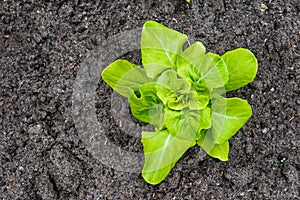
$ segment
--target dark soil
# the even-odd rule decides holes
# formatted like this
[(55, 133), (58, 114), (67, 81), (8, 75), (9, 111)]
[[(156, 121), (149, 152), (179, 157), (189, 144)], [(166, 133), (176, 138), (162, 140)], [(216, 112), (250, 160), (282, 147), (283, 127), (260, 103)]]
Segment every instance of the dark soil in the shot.
[[(300, 74), (300, 5), (298, 0), (273, 1), (243, 0), (219, 0), (213, 1), (195, 0), (189, 4), (183, 0), (148, 0), (93, 1), (88, 4), (78, 0), (58, 3), (54, 1), (16, 1), (2, 0), (0, 4), (0, 86), (0, 199), (148, 199), (300, 199), (300, 100), (299, 96)], [(229, 162), (224, 162), (208, 157), (199, 157), (199, 147), (190, 149), (161, 184), (154, 186), (145, 183), (140, 174), (120, 171), (103, 164), (87, 148), (80, 135), (73, 119), (72, 100), (73, 86), (82, 63), (89, 53), (115, 34), (141, 27), (146, 20), (155, 20), (186, 34), (192, 39), (203, 42), (208, 51), (220, 54), (238, 47), (248, 48), (256, 55), (260, 67), (255, 81), (247, 86), (227, 95), (247, 99), (253, 108), (253, 116), (241, 130), (230, 140), (231, 148)], [(106, 136), (122, 149), (138, 152), (142, 152), (140, 141), (128, 136), (118, 126), (111, 113), (111, 90), (99, 79), (95, 103), (98, 121), (111, 127)], [(134, 62), (139, 62), (136, 56), (132, 56)]]

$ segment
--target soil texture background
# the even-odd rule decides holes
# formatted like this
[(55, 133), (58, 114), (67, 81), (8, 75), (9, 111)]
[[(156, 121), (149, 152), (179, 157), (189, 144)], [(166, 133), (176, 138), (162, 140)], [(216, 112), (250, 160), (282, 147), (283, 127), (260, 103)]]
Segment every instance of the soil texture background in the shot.
[[(200, 0), (193, 0), (190, 4), (183, 0), (160, 0), (79, 1), (35, 1), (31, 0), (17, 1), (1, 0), (0, 9), (0, 198), (5, 200), (22, 199), (63, 199), (208, 199), (300, 199), (300, 90), (300, 4), (298, 0), (218, 0), (214, 1)], [(240, 47), (248, 48), (256, 55), (259, 65), (257, 76), (254, 82), (236, 91), (226, 94), (248, 100), (253, 109), (253, 115), (243, 128), (230, 140), (229, 162), (222, 162), (209, 156), (199, 157), (199, 148), (191, 148), (176, 165), (168, 176), (161, 184), (153, 186), (146, 183), (140, 174), (119, 171), (103, 164), (88, 151), (77, 130), (72, 115), (72, 95), (74, 82), (81, 65), (90, 51), (94, 50), (107, 39), (119, 33), (141, 27), (148, 20), (155, 20), (171, 28), (186, 34), (194, 40), (200, 41), (206, 46), (207, 50), (221, 55), (227, 51)], [(112, 91), (99, 77), (99, 85), (95, 99), (98, 121), (110, 125), (107, 137), (122, 149), (138, 152), (143, 152), (140, 141), (127, 136), (118, 126), (111, 114), (111, 97)], [(123, 56), (130, 58), (135, 62), (139, 62), (139, 51)]]

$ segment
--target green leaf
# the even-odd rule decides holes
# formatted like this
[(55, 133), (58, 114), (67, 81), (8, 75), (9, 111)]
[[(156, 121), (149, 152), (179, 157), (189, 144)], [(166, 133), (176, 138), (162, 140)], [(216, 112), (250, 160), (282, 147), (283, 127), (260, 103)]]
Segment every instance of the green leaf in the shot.
[(145, 71), (141, 68), (125, 60), (118, 59), (111, 64), (106, 68), (103, 70), (102, 75), (103, 80), (118, 93), (128, 98), (130, 98), (134, 91), (136, 90), (142, 85), (146, 83), (151, 81), (151, 79), (147, 77)]
[(147, 21), (144, 25), (141, 38), (141, 42), (142, 62), (148, 76), (152, 78), (155, 78), (165, 70), (168, 69), (176, 69), (176, 61), (178, 56), (182, 51), (182, 46), (188, 39), (186, 35), (176, 31), (168, 28), (154, 21)]
[(225, 142), (231, 138), (246, 122), (252, 115), (252, 111), (251, 107), (246, 100), (243, 100), (239, 98), (225, 98), (220, 96), (219, 98), (212, 100), (212, 123), (211, 127), (208, 131), (208, 134), (211, 134), (214, 139), (214, 143), (221, 144)]
[(158, 184), (164, 180), (166, 176), (167, 176), (175, 165), (177, 161), (172, 163), (171, 163), (165, 167), (160, 168), (155, 171), (150, 171), (148, 172), (144, 170), (142, 172), (142, 176), (146, 181), (146, 182), (151, 184), (154, 185)]
[(156, 184), (162, 181), (167, 175), (186, 150), (195, 145), (195, 140), (197, 136), (197, 132), (203, 129), (206, 129), (210, 127), (211, 120), (210, 117), (210, 108), (206, 108), (200, 111), (192, 111), (187, 109), (182, 111), (173, 111), (166, 108), (165, 115), (166, 121), (165, 119), (166, 126), (168, 130), (164, 130), (159, 132), (143, 132), (142, 137), (142, 142), (144, 147), (145, 159), (144, 169), (142, 174), (146, 181), (152, 184)]
[(227, 67), (224, 61), (221, 56), (212, 53), (208, 53), (208, 54), (211, 58), (216, 66), (219, 72), (220, 76), (220, 77), (217, 78), (222, 80), (222, 86), (221, 86), (218, 88), (214, 87), (214, 92), (213, 90), (214, 95), (217, 94), (221, 94), (225, 93), (225, 89), (224, 86), (228, 81), (229, 78), (228, 71)]
[(164, 107), (162, 102), (158, 97), (156, 93), (156, 83), (154, 82), (150, 82), (152, 83), (147, 83), (141, 86), (129, 99), (129, 103), (133, 116), (143, 122), (148, 123), (152, 125), (159, 130), (164, 127)]
[(229, 142), (227, 141), (221, 144), (215, 144), (213, 141), (212, 135), (208, 133), (207, 135), (207, 130), (205, 130), (201, 132), (201, 136), (197, 142), (198, 145), (202, 147), (209, 156), (220, 159), (222, 161), (226, 161), (228, 160), (229, 146)]
[(206, 49), (204, 45), (200, 42), (195, 42), (186, 49), (181, 53), (181, 57), (179, 57), (184, 59), (180, 61), (186, 61), (185, 59), (191, 60), (198, 59), (200, 55), (205, 55), (206, 51)]
[(150, 184), (157, 184), (161, 182), (169, 173), (173, 167), (176, 163), (187, 150), (195, 144), (193, 139), (181, 134), (170, 133), (166, 130), (155, 132), (142, 132), (142, 141), (144, 149), (145, 161), (142, 173), (143, 178)]
[(173, 133), (181, 133), (187, 137), (196, 139), (197, 133), (201, 130), (210, 128), (211, 124), (211, 112), (210, 108), (207, 107), (201, 110), (192, 110), (186, 109), (179, 111), (175, 111), (167, 109), (165, 111), (165, 123), (168, 130)]
[(200, 94), (194, 91), (193, 91), (188, 94), (187, 95), (186, 105), (187, 105), (189, 109), (194, 110), (199, 110), (204, 108), (208, 105), (209, 101), (209, 99), (208, 95), (202, 94)]
[(185, 80), (177, 78), (177, 73), (173, 70), (167, 70), (160, 75), (157, 81), (157, 85), (156, 85), (158, 97), (162, 100), (164, 104), (175, 110), (179, 110), (183, 108), (184, 105), (181, 104), (180, 100), (184, 100), (179, 98), (184, 95), (190, 91), (190, 84)]
[(239, 48), (225, 53), (222, 57), (227, 67), (229, 76), (229, 80), (225, 86), (226, 91), (230, 91), (235, 90), (248, 84), (248, 83), (253, 81), (256, 75), (258, 69), (258, 65), (257, 60), (253, 53), (250, 51), (246, 49), (242, 48)]
[[(226, 83), (228, 79), (227, 69), (225, 64), (222, 59), (218, 55), (210, 53), (206, 54), (199, 54), (196, 58), (194, 55), (184, 54), (183, 52), (182, 57), (186, 62), (181, 62), (177, 69), (178, 74), (183, 78), (187, 79), (192, 83), (194, 88), (203, 87), (207, 87), (211, 92), (213, 88), (218, 88), (223, 87)], [(186, 51), (189, 49), (185, 50)]]
[(177, 73), (173, 70), (167, 70), (160, 75), (157, 81), (157, 93), (158, 97), (162, 100), (165, 105), (174, 110), (180, 110), (184, 108), (188, 107), (193, 110), (198, 110), (203, 108), (207, 106), (209, 99), (208, 97), (202, 94), (199, 94), (191, 89), (191, 86), (189, 82), (183, 79), (179, 78), (178, 79)]

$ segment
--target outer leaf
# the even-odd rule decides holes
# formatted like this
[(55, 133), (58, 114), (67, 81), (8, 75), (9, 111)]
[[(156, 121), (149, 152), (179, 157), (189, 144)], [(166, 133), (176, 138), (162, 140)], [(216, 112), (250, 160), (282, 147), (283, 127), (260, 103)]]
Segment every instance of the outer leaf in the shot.
[(142, 175), (143, 177), (146, 181), (147, 182), (153, 185), (160, 184), (158, 183), (162, 182), (165, 178), (170, 172), (174, 166), (175, 166), (176, 162), (172, 162), (174, 163), (171, 163), (165, 167), (162, 168), (155, 171), (148, 172), (144, 170), (142, 171)]
[(222, 161), (226, 161), (228, 160), (229, 146), (229, 142), (227, 141), (221, 144), (215, 144), (213, 141), (212, 135), (211, 134), (207, 134), (207, 130), (203, 131), (202, 131), (200, 139), (197, 142), (197, 144), (203, 148), (207, 153), (209, 155), (212, 157), (220, 159)]
[(212, 99), (212, 125), (207, 134), (211, 134), (214, 140), (214, 143), (221, 144), (225, 142), (231, 138), (245, 123), (252, 115), (252, 111), (251, 107), (246, 100), (243, 100), (239, 98), (227, 98), (220, 97), (217, 99)]
[(221, 56), (212, 53), (208, 53), (208, 54), (211, 58), (216, 66), (219, 72), (220, 76), (220, 77), (222, 80), (222, 86), (216, 90), (215, 89), (213, 93), (219, 93), (221, 92), (222, 94), (225, 93), (224, 85), (228, 82), (229, 77), (227, 67), (224, 61)]
[(183, 111), (173, 111), (166, 108), (166, 125), (169, 130), (165, 130), (158, 132), (143, 132), (142, 137), (142, 142), (144, 147), (145, 159), (144, 169), (142, 174), (146, 181), (152, 184), (156, 184), (161, 182), (168, 174), (175, 164), (180, 158), (184, 153), (185, 151), (195, 144), (195, 140), (197, 136), (197, 132), (202, 129), (210, 127), (210, 110), (211, 109), (207, 108), (200, 111), (191, 111), (187, 109)]
[(144, 25), (141, 38), (141, 42), (142, 62), (148, 76), (152, 78), (155, 78), (165, 70), (171, 68), (176, 70), (176, 61), (178, 56), (182, 51), (182, 46), (188, 39), (186, 35), (176, 31), (168, 28), (154, 21), (147, 21)]
[(142, 141), (144, 149), (145, 159), (144, 167), (142, 173), (143, 178), (149, 183), (153, 184), (157, 184), (161, 182), (168, 174), (171, 170), (175, 164), (181, 157), (185, 152), (188, 149), (195, 144), (194, 139), (184, 135), (178, 134), (174, 134), (170, 133), (166, 130), (156, 132), (142, 132)]
[[(201, 42), (195, 42), (183, 51), (177, 59), (177, 65), (180, 69), (183, 66), (189, 67), (194, 61), (195, 60), (199, 59), (200, 57), (205, 55), (206, 50), (204, 46)], [(188, 74), (184, 75), (186, 76), (182, 76), (182, 78), (187, 78), (192, 82), (198, 81), (197, 80), (197, 76), (195, 80), (190, 78), (194, 77)]]
[(133, 116), (143, 122), (148, 123), (154, 125), (157, 129), (161, 129), (164, 125), (164, 107), (162, 102), (159, 98), (156, 93), (156, 83), (152, 82), (151, 83), (147, 83), (143, 85), (139, 88), (137, 92), (129, 98), (129, 103)]
[(242, 48), (239, 48), (228, 52), (223, 55), (222, 56), (223, 59), (227, 66), (228, 71), (229, 75), (229, 79), (226, 85), (225, 86), (226, 91), (232, 91), (244, 86), (250, 82), (253, 81), (256, 75), (258, 68), (257, 60), (252, 52), (246, 49)]
[(104, 69), (102, 73), (102, 77), (105, 82), (117, 92), (122, 95), (128, 98), (132, 95), (134, 91), (142, 85), (146, 83), (151, 81), (151, 79), (147, 77), (145, 71), (139, 67), (131, 63), (126, 60), (123, 60), (119, 59), (114, 62)]
[(204, 45), (200, 42), (195, 42), (182, 52), (181, 57), (185, 60), (187, 57), (190, 60), (198, 59), (199, 57), (200, 56), (205, 54), (206, 53), (206, 49)]
[(177, 71), (180, 76), (189, 80), (193, 83), (193, 87), (199, 87), (196, 85), (204, 86), (204, 85), (208, 87), (211, 92), (213, 88), (219, 88), (224, 86), (228, 80), (228, 76), (226, 66), (223, 62), (221, 58), (214, 54), (208, 53), (210, 54), (206, 54), (196, 57), (183, 54), (183, 58), (187, 61), (184, 63), (179, 65)]

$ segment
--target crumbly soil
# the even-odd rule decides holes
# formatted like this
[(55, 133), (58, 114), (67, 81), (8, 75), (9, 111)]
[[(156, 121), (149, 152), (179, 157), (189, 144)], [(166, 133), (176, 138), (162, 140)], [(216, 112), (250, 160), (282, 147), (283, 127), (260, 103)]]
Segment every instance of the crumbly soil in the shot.
[[(300, 73), (300, 5), (298, 0), (261, 1), (255, 0), (194, 0), (189, 4), (183, 0), (148, 0), (92, 1), (88, 3), (79, 0), (71, 1), (16, 1), (2, 0), (0, 8), (0, 178), (0, 199), (10, 200), (17, 199), (63, 199), (209, 199), (300, 199), (300, 101), (299, 97)], [(82, 63), (90, 52), (96, 49), (102, 42), (119, 33), (140, 27), (148, 20), (155, 20), (186, 34), (191, 38), (202, 42), (209, 51), (220, 54), (235, 48), (242, 47), (250, 49), (257, 56), (259, 67), (256, 79), (249, 85), (227, 95), (247, 99), (253, 108), (253, 116), (246, 124), (230, 141), (231, 148), (228, 162), (223, 162), (206, 156), (199, 158), (199, 147), (190, 149), (161, 184), (154, 186), (145, 183), (140, 174), (120, 171), (104, 164), (89, 151), (78, 133), (72, 114), (72, 98), (73, 86)], [(126, 136), (111, 115), (111, 96), (112, 90), (99, 80), (95, 104), (98, 121), (111, 125), (106, 136), (121, 149), (136, 152), (142, 152), (140, 141)], [(128, 58), (137, 56), (124, 55)]]

